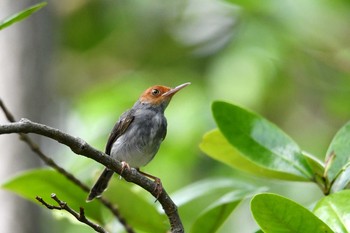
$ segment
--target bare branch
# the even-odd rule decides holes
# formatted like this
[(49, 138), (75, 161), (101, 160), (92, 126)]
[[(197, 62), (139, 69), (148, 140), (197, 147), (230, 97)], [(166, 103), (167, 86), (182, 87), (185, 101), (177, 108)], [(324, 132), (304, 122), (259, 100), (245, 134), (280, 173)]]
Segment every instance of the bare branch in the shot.
[[(38, 155), (41, 160), (47, 165), (51, 167), (64, 176), (79, 187), (84, 191), (88, 193), (90, 191), (88, 186), (80, 181), (80, 180), (60, 166), (53, 160), (42, 152), (40, 148), (37, 144), (33, 142), (29, 136), (23, 133), (19, 133), (20, 139), (26, 143), (31, 149), (34, 153)], [(132, 233), (136, 232), (133, 229), (126, 221), (122, 216), (117, 208), (109, 201), (106, 198), (102, 197), (98, 199), (106, 208), (108, 208), (123, 226), (128, 233)], [(14, 117), (4, 104), (0, 98), (0, 107), (3, 111), (7, 119), (11, 122), (16, 122)]]
[(37, 196), (36, 195), (36, 200), (37, 200), (47, 208), (51, 210), (56, 210), (54, 209), (58, 210), (62, 210), (63, 209), (59, 206), (57, 206), (51, 205), (45, 202), (41, 197)]
[[(92, 159), (100, 163), (119, 174), (121, 173), (122, 169), (121, 163), (102, 152), (92, 147), (82, 139), (74, 137), (59, 130), (48, 126), (30, 121), (26, 119), (23, 119), (18, 122), (14, 123), (0, 125), (0, 134), (21, 133), (33, 133), (48, 137), (67, 146), (75, 153)], [(158, 199), (168, 217), (171, 227), (171, 232), (184, 232), (183, 226), (180, 218), (178, 214), (177, 207), (164, 189)], [(144, 176), (138, 173), (136, 169), (128, 169), (123, 171), (122, 175), (124, 179), (140, 186), (152, 194), (156, 198), (158, 193), (156, 189), (156, 184)]]
[(62, 201), (53, 193), (52, 195), (51, 193), (51, 198), (56, 201), (59, 205), (60, 206), (57, 206), (51, 205), (46, 202), (40, 197), (37, 196), (36, 199), (46, 207), (49, 209), (54, 210), (65, 210), (72, 215), (79, 221), (89, 226), (95, 230), (97, 232), (103, 233), (107, 233), (107, 231), (105, 229), (98, 225), (92, 222), (88, 219), (86, 217), (84, 212), (84, 208), (80, 207), (80, 211), (79, 213), (72, 209), (72, 207), (71, 209), (67, 203)]

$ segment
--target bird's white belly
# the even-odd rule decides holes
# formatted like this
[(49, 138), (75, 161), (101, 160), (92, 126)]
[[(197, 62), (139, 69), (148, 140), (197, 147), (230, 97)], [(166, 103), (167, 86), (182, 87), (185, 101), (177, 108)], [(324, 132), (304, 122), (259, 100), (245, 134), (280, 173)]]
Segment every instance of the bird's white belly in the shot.
[(130, 140), (125, 140), (126, 137), (123, 135), (117, 139), (114, 143), (111, 150), (111, 156), (120, 162), (123, 161), (127, 163), (132, 167), (137, 168), (145, 166), (147, 163), (151, 161), (157, 151), (153, 152), (148, 150), (147, 146), (140, 147), (136, 146), (135, 145), (135, 138), (134, 138)]

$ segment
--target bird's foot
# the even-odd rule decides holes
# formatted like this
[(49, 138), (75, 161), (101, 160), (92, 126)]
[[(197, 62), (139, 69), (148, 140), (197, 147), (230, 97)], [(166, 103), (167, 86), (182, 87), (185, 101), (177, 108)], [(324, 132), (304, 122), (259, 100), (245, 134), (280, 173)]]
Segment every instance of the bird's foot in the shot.
[(160, 179), (156, 177), (155, 177), (154, 181), (156, 184), (156, 186), (154, 190), (156, 193), (156, 198), (155, 202), (157, 202), (159, 198), (163, 191), (163, 186), (161, 180), (162, 179)]
[(126, 162), (125, 161), (121, 161), (122, 167), (122, 168), (119, 178), (120, 180), (122, 177), (122, 175), (125, 169), (130, 170), (131, 169), (130, 165)]
[(155, 196), (156, 198), (155, 202), (157, 202), (159, 198), (163, 191), (163, 186), (160, 178), (154, 176), (147, 173), (143, 172), (138, 169), (137, 170), (138, 172), (149, 178), (153, 179), (156, 185), (154, 190), (152, 191), (155, 192)]

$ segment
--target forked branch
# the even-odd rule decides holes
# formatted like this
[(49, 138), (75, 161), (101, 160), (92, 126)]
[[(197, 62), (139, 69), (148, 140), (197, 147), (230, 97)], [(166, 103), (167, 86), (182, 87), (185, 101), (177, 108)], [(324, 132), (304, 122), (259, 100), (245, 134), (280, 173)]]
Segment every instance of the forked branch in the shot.
[(58, 203), (58, 206), (53, 205), (49, 204), (42, 199), (41, 197), (37, 196), (36, 199), (37, 200), (47, 208), (51, 210), (65, 210), (72, 215), (79, 221), (89, 226), (95, 230), (97, 232), (103, 233), (107, 233), (107, 231), (102, 227), (92, 222), (88, 219), (86, 218), (84, 208), (80, 207), (80, 209), (79, 213), (77, 212), (69, 206), (66, 202), (62, 201), (53, 193), (50, 197)]

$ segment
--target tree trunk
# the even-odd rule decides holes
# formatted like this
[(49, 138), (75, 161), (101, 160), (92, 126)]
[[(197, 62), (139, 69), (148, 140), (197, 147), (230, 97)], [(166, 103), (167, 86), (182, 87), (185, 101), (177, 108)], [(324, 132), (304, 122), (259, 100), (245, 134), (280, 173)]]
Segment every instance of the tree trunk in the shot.
[[(41, 114), (45, 109), (49, 99), (48, 74), (51, 50), (51, 27), (51, 21), (48, 6), (23, 21), (22, 21), (0, 31), (0, 62), (1, 66), (0, 85), (0, 97), (12, 112), (19, 118), (23, 117), (32, 119), (36, 121), (41, 121)], [(2, 233), (35, 233), (39, 232), (39, 210), (35, 205), (16, 196), (12, 193), (0, 189), (0, 224)], [(39, 161), (22, 142), (19, 141), (17, 136), (13, 135), (4, 137), (0, 137), (1, 159), (0, 168), (0, 183), (2, 183), (10, 177), (19, 172), (30, 168), (39, 166)], [(37, 1), (24, 1), (2, 0), (0, 3), (0, 19), (7, 17), (37, 3)], [(0, 112), (0, 122), (6, 122), (6, 120)]]

